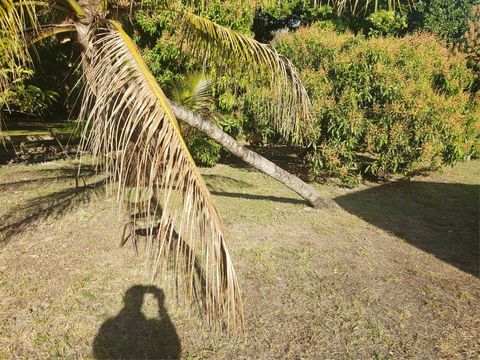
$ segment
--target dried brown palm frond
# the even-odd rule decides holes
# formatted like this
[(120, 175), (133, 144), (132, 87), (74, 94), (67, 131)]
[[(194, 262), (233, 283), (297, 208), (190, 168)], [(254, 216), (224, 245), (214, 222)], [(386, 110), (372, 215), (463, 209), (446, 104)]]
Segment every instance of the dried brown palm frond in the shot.
[[(275, 49), (269, 45), (260, 43), (254, 39), (191, 13), (182, 12), (179, 19), (185, 30), (184, 49), (202, 59), (207, 67), (231, 74), (240, 72), (255, 81), (257, 85), (265, 85), (269, 87), (270, 91), (269, 101), (264, 104), (271, 121), (282, 135), (296, 142), (301, 142), (308, 138), (312, 129), (311, 104), (307, 93), (297, 74), (295, 67), (288, 59), (277, 53)], [(234, 80), (239, 78), (232, 76)]]
[[(118, 195), (120, 199), (127, 193), (133, 203), (145, 202), (143, 208), (148, 209), (146, 222), (159, 224), (157, 229), (152, 228), (147, 237), (147, 247), (153, 273), (165, 276), (172, 270), (176, 279), (184, 279), (187, 301), (193, 301), (195, 297), (202, 298), (207, 317), (210, 323), (219, 327), (225, 326), (232, 331), (243, 326), (243, 309), (235, 272), (226, 246), (222, 223), (215, 208), (210, 194), (187, 149), (169, 102), (148, 69), (135, 45), (118, 23), (110, 21), (105, 29), (91, 29), (84, 57), (84, 71), (87, 85), (81, 115), (86, 122), (87, 133), (85, 144), (97, 158), (103, 158), (105, 169), (112, 179), (118, 182)], [(132, 198), (132, 188), (139, 194), (152, 192), (153, 196), (143, 199)], [(196, 276), (195, 263), (201, 264), (201, 276)]]

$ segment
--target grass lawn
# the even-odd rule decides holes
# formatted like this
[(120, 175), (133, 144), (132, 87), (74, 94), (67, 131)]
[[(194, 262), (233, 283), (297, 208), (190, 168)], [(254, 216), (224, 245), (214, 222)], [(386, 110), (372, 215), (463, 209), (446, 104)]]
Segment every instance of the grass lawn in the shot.
[(244, 297), (246, 316), (246, 337), (233, 339), (210, 331), (163, 290), (162, 284), (147, 289), (142, 256), (136, 257), (130, 245), (119, 249), (123, 221), (113, 197), (89, 187), (75, 191), (74, 170), (69, 162), (60, 161), (30, 166), (0, 167), (0, 355), (0, 359), (103, 358), (115, 353), (127, 358), (141, 356), (164, 357), (180, 355), (187, 359), (346, 359), (454, 358), (479, 359), (480, 350), (479, 212), (480, 161), (466, 162), (427, 177), (417, 177), (408, 182), (363, 185), (353, 190), (321, 184), (318, 189), (341, 204), (341, 209), (322, 211), (311, 209), (294, 193), (262, 174), (247, 168), (236, 168), (224, 165), (202, 170), (225, 224), (228, 241)]

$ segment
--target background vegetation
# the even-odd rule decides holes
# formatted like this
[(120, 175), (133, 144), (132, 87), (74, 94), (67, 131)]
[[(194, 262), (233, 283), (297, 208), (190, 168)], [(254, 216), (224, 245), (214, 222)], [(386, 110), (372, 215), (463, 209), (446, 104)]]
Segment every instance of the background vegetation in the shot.
[(476, 100), (469, 91), (473, 83), (473, 73), (467, 67), (463, 55), (454, 55), (431, 35), (425, 34), (408, 35), (402, 38), (392, 37), (377, 37), (367, 38), (346, 33), (340, 34), (314, 26), (276, 38), (276, 45), (280, 52), (292, 59), (299, 68), (314, 103), (318, 127), (316, 139), (309, 145), (309, 157), (312, 171), (320, 175), (330, 174), (351, 182), (363, 175), (384, 176), (397, 173), (409, 176), (415, 173), (478, 155), (479, 108)]
[[(480, 40), (478, 0), (429, 0), (416, 2), (413, 8), (406, 2), (364, 2), (355, 7), (349, 2), (335, 1), (332, 6), (320, 5), (313, 1), (291, 0), (257, 8), (248, 0), (206, 1), (201, 9), (203, 16), (265, 42), (271, 42), (299, 68), (313, 100), (317, 127), (310, 142), (301, 147), (289, 144), (304, 160), (311, 175), (317, 177), (335, 176), (348, 184), (354, 184), (364, 177), (381, 178), (396, 174), (407, 176), (477, 156), (479, 152), (479, 72)], [(69, 113), (75, 114), (75, 103), (78, 92), (78, 50), (66, 35), (37, 47), (44, 62), (36, 68), (45, 70), (32, 73), (28, 71), (15, 87), (2, 92), (0, 102), (4, 115), (10, 110), (51, 118), (66, 118)], [(247, 80), (237, 78), (227, 83), (211, 72), (207, 91), (210, 96), (197, 99), (205, 111), (202, 115), (212, 118), (225, 132), (256, 147), (282, 145), (282, 139), (267, 122), (267, 114), (262, 114), (262, 100), (269, 96), (267, 90), (255, 90)], [(160, 84), (169, 91), (181, 81), (195, 76), (203, 65), (197, 59), (185, 57), (180, 51), (181, 31), (175, 25), (174, 19), (144, 10), (136, 12), (129, 29)], [(188, 145), (196, 161), (203, 166), (212, 166), (226, 155), (219, 145), (197, 132), (185, 132)], [(187, 88), (184, 93), (195, 91)]]

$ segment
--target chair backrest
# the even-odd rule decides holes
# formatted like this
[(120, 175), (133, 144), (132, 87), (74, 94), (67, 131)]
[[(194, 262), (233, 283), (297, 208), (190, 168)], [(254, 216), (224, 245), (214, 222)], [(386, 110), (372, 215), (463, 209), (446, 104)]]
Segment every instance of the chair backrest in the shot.
[(143, 203), (148, 201), (152, 198), (153, 194), (153, 189), (148, 187), (126, 187), (125, 189), (124, 196), (124, 200), (127, 202), (134, 204), (139, 203)]

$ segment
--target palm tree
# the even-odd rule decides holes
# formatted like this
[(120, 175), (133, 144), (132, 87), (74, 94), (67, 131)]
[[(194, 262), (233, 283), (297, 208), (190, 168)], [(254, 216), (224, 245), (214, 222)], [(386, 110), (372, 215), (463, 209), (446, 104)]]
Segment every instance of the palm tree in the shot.
[[(65, 32), (74, 33), (83, 50), (82, 59), (84, 89), (80, 117), (84, 122), (82, 147), (89, 150), (112, 182), (118, 185), (118, 199), (129, 199), (134, 227), (139, 221), (135, 207), (140, 204), (146, 213), (147, 233), (147, 248), (153, 275), (158, 273), (165, 274), (172, 269), (189, 302), (200, 298), (209, 323), (233, 331), (243, 326), (243, 307), (235, 271), (226, 246), (222, 222), (215, 208), (209, 192), (187, 149), (177, 122), (177, 117), (211, 136), (232, 151), (280, 180), (287, 174), (270, 162), (262, 163), (262, 158), (238, 145), (233, 139), (225, 139), (221, 130), (193, 113), (170, 102), (147, 67), (139, 50), (117, 19), (129, 9), (131, 15), (137, 4), (121, 0), (115, 2), (94, 0), (59, 0), (53, 3), (40, 0), (0, 0), (0, 50), (3, 54), (0, 64), (5, 71), (0, 71), (0, 92), (19, 77), (14, 69), (31, 65), (29, 45), (46, 37)], [(221, 72), (236, 71), (251, 75), (271, 86), (271, 102), (267, 104), (273, 123), (286, 138), (299, 142), (306, 138), (311, 127), (308, 96), (291, 63), (270, 47), (199, 16), (194, 13), (195, 7), (184, 7), (175, 2), (157, 0), (143, 5), (167, 14), (176, 14), (178, 24), (183, 30), (183, 49), (200, 56), (209, 67)], [(289, 186), (299, 193), (308, 195), (311, 202), (331, 203), (306, 184), (297, 179), (301, 183), (290, 182)], [(54, 24), (40, 24), (37, 12), (47, 8), (56, 20)]]

